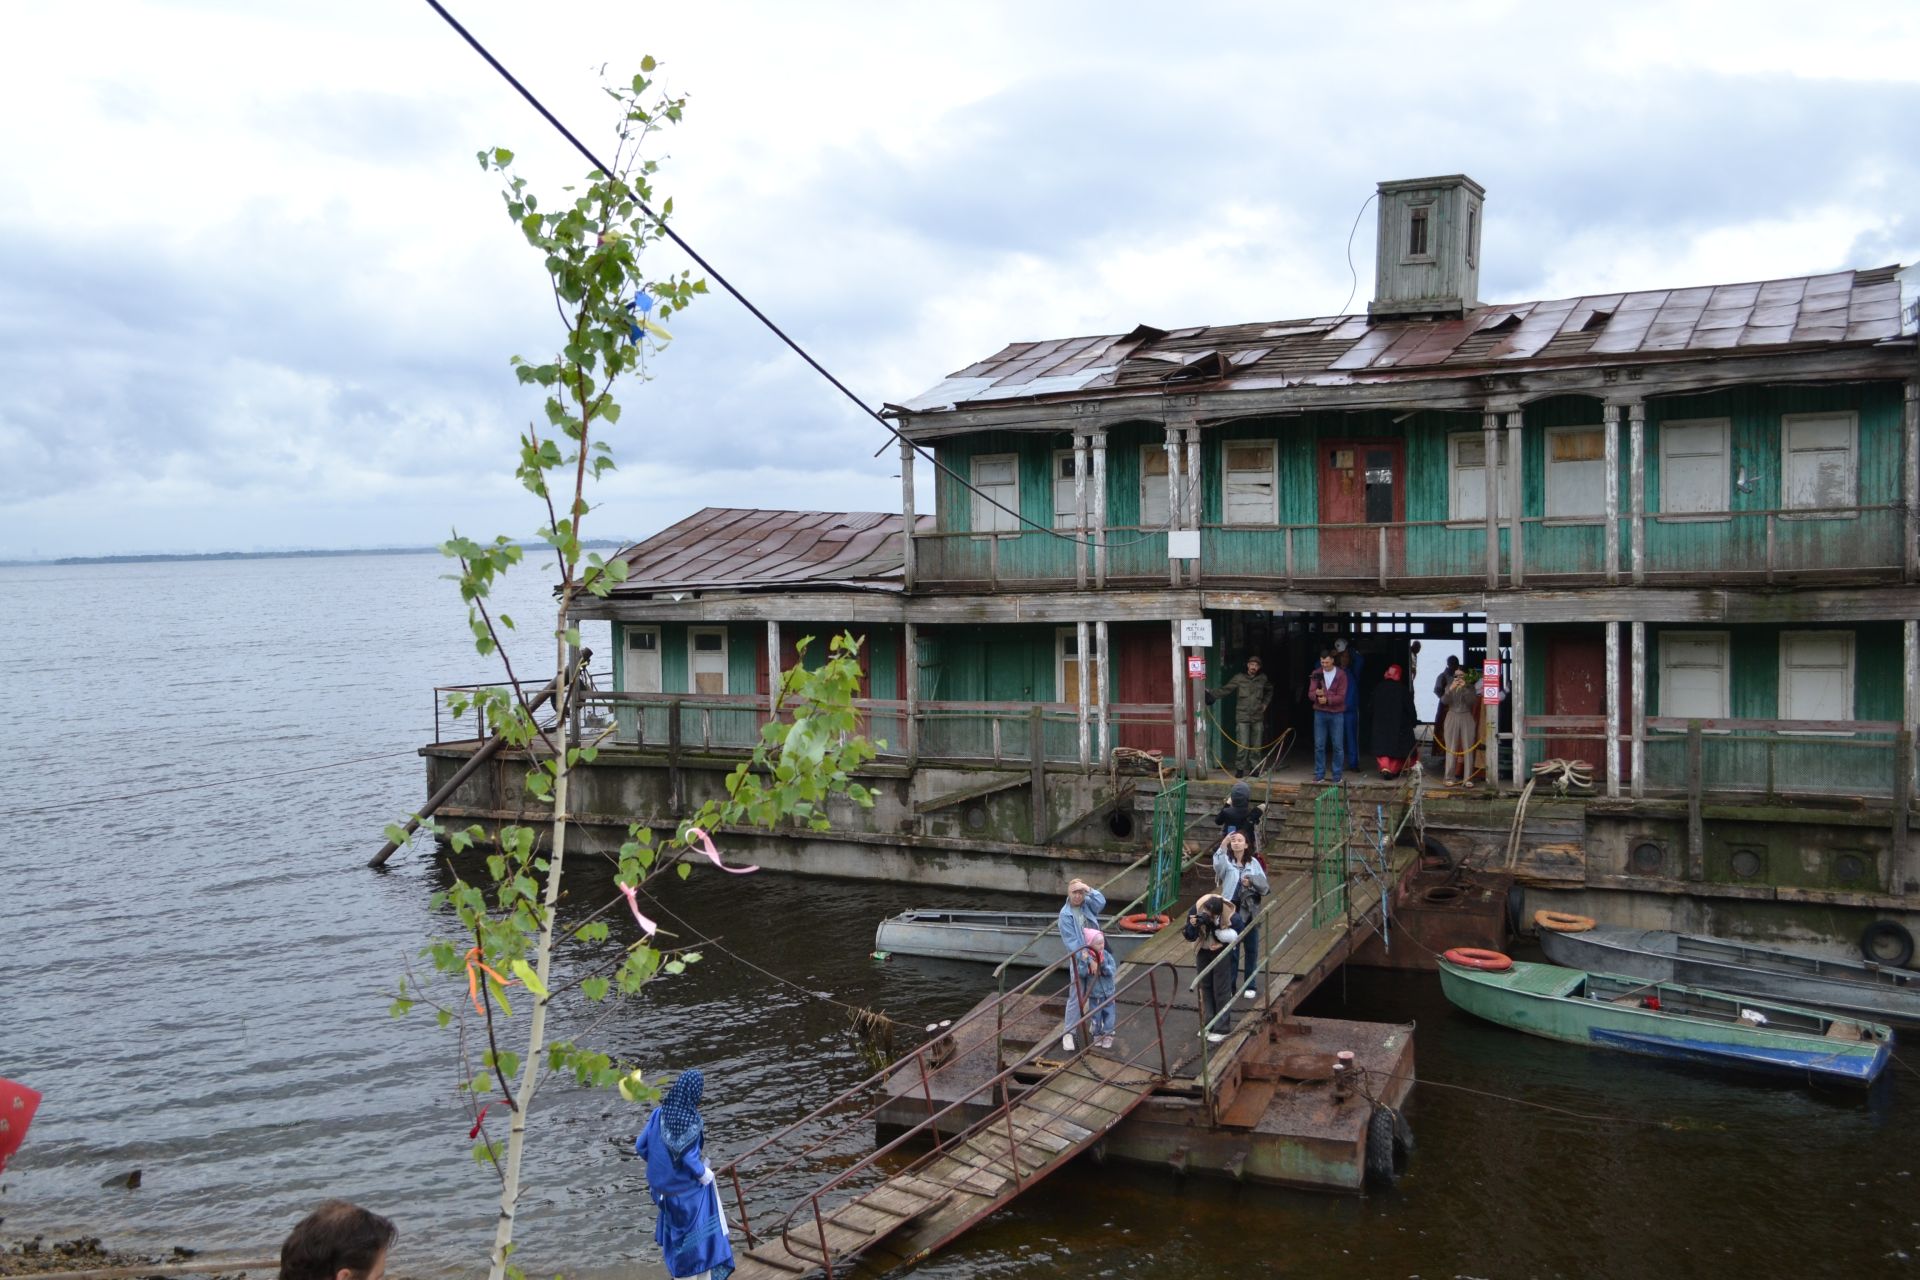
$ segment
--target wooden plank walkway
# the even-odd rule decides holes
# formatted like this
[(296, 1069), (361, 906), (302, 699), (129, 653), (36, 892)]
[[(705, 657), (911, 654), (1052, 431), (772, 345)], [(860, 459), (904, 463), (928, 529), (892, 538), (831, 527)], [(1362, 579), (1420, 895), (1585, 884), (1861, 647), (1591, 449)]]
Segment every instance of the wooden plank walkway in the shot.
[(857, 1258), (866, 1270), (888, 1270), (916, 1262), (973, 1226), (1094, 1143), (1149, 1096), (1158, 1080), (1149, 1070), (1090, 1053), (1081, 1055), (1044, 1077), (1006, 1110), (998, 1109), (963, 1134), (873, 1188), (815, 1218), (804, 1206), (794, 1213), (790, 1230), (737, 1253), (736, 1280), (793, 1280), (825, 1270), (829, 1259), (836, 1274), (848, 1270)]

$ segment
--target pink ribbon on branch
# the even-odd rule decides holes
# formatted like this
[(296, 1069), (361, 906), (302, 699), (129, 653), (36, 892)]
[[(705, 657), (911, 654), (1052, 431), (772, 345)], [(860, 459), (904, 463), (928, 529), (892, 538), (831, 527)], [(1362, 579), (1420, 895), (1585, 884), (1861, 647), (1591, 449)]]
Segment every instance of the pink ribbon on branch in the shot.
[(746, 874), (756, 872), (759, 868), (755, 865), (736, 867), (727, 866), (722, 859), (710, 836), (705, 830), (694, 827), (688, 827), (686, 835), (689, 845), (698, 849), (718, 868), (732, 874)]
[(638, 906), (636, 887), (616, 880), (616, 886), (626, 898), (633, 916), (644, 934), (651, 939), (658, 932), (656, 923), (643, 914)]

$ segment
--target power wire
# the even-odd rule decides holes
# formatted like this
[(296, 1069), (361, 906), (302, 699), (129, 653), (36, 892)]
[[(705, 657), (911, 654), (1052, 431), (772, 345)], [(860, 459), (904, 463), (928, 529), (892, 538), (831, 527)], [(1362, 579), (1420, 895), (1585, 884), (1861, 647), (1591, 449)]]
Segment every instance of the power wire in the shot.
[(1357, 291), (1357, 270), (1354, 266), (1352, 252), (1353, 241), (1360, 221), (1367, 208), (1377, 197), (1377, 191), (1368, 196), (1358, 210), (1349, 234), (1346, 249), (1346, 255), (1352, 281), (1349, 294), (1343, 303), (1339, 313), (1344, 316)]
[[(1067, 542), (1091, 546), (1101, 545), (1092, 539), (1070, 536), (1004, 505), (938, 459), (933, 453), (906, 439), (894, 425), (868, 405), (758, 307), (647, 204), (635, 197), (634, 204), (677, 246), (775, 336), (867, 416), (873, 418), (899, 442), (987, 504), (1013, 517), (1020, 524)], [(603, 162), (437, 0), (425, 2), (598, 171), (612, 176), (615, 170)], [(1108, 541), (1104, 545), (1111, 548), (1133, 545)], [(1145, 541), (1149, 534), (1132, 542)]]

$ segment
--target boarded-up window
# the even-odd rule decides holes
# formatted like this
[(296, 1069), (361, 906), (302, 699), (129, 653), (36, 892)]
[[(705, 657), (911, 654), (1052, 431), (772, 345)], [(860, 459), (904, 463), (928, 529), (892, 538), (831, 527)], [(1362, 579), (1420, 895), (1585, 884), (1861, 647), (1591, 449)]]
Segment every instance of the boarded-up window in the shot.
[(1780, 676), (1779, 719), (1842, 721), (1854, 719), (1854, 634), (1850, 631), (1821, 631), (1783, 632), (1780, 637)]
[(971, 481), (974, 487), (971, 505), (971, 528), (978, 532), (1013, 531), (1019, 524), (1016, 514), (1019, 509), (1018, 460), (1014, 453), (976, 456), (971, 463)]
[(1663, 514), (1717, 514), (1729, 511), (1729, 450), (1730, 422), (1726, 418), (1665, 421), (1660, 428), (1659, 510)]
[(1271, 443), (1244, 444), (1228, 443), (1225, 447), (1223, 521), (1227, 525), (1269, 525), (1277, 523), (1275, 460), (1275, 445)]
[(1724, 632), (1663, 632), (1659, 637), (1660, 670), (1659, 713), (1662, 717), (1694, 719), (1725, 719), (1728, 714), (1728, 634)]
[[(1482, 521), (1485, 517), (1486, 452), (1484, 438), (1480, 433), (1459, 433), (1448, 437), (1450, 478), (1449, 485), (1450, 498), (1449, 519), (1456, 521)], [(1506, 439), (1504, 433), (1497, 436), (1496, 464), (1496, 516), (1504, 520), (1509, 513), (1506, 448)]]
[(1163, 447), (1158, 445), (1143, 445), (1141, 449), (1140, 484), (1140, 525), (1145, 528), (1166, 528), (1170, 526), (1168, 475), (1168, 456)]
[(1077, 529), (1080, 524), (1076, 491), (1076, 458), (1073, 450), (1057, 450), (1054, 455), (1054, 473), (1053, 494), (1054, 498), (1053, 527), (1057, 529)]
[(1545, 435), (1545, 478), (1544, 515), (1549, 518), (1601, 517), (1605, 515), (1605, 429), (1598, 426), (1550, 427)]
[(1079, 657), (1077, 627), (1064, 627), (1056, 630), (1056, 681), (1054, 701), (1060, 702), (1079, 703)]
[(724, 628), (692, 628), (689, 632), (691, 652), (689, 662), (692, 679), (692, 692), (699, 694), (725, 695), (728, 691), (728, 665), (727, 636)]
[(1783, 460), (1782, 506), (1789, 509), (1853, 508), (1857, 501), (1857, 418), (1851, 413), (1811, 414), (1785, 415), (1782, 420)]

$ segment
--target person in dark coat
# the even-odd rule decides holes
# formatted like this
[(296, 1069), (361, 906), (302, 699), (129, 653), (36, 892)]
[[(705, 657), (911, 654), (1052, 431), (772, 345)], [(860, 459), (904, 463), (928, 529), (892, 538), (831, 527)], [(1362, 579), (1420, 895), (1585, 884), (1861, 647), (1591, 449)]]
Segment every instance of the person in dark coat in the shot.
[(1416, 720), (1411, 689), (1399, 665), (1388, 667), (1374, 695), (1371, 725), (1371, 743), (1383, 778), (1396, 779), (1411, 762), (1415, 754), (1414, 728)]
[(1259, 846), (1259, 829), (1263, 816), (1263, 807), (1252, 803), (1251, 788), (1245, 781), (1236, 781), (1231, 788), (1228, 803), (1217, 812), (1213, 820), (1215, 825), (1221, 827), (1223, 838), (1234, 831), (1244, 832), (1256, 853)]

